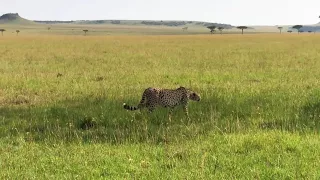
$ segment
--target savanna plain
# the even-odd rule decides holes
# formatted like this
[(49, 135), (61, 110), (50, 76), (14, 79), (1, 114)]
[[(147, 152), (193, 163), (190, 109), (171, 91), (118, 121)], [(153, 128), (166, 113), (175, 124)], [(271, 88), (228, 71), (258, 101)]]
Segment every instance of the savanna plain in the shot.
[[(33, 35), (18, 35), (0, 36), (0, 179), (320, 179), (320, 70), (320, 36), (316, 34), (234, 34), (216, 35), (131, 35), (97, 36)], [(198, 92), (202, 98), (200, 102), (190, 102), (189, 107), (190, 120), (186, 118), (181, 108), (176, 108), (169, 122), (166, 108), (160, 108), (150, 115), (147, 111), (130, 112), (123, 109), (122, 104), (137, 105), (144, 90), (149, 87), (176, 88), (184, 86)]]

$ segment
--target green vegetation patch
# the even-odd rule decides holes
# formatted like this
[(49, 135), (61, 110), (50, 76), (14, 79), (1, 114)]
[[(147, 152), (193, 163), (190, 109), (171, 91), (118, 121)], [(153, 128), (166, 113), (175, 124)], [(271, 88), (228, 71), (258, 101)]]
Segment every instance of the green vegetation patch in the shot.
[[(313, 34), (267, 35), (233, 35), (215, 36), (209, 35), (187, 36), (27, 36), (26, 35), (0, 37), (0, 145), (2, 170), (0, 175), (3, 179), (36, 178), (124, 179), (122, 178), (169, 179), (199, 178), (208, 179), (319, 179), (319, 123), (320, 117), (319, 102), (320, 98), (319, 83), (319, 37)], [(144, 90), (149, 87), (176, 88), (183, 85), (201, 94), (201, 102), (189, 102), (190, 121), (186, 119), (181, 108), (175, 108), (171, 122), (168, 121), (168, 109), (160, 108), (150, 115), (146, 111), (129, 112), (123, 109), (122, 104), (137, 105)]]

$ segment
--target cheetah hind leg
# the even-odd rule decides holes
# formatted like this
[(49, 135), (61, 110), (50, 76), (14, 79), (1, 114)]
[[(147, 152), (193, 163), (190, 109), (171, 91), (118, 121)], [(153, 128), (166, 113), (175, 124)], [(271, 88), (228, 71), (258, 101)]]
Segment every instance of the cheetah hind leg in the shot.
[(140, 112), (141, 114), (142, 112), (142, 111), (146, 106), (146, 104), (144, 103), (139, 103), (138, 106), (137, 106)]
[(155, 106), (151, 105), (147, 105), (149, 113), (151, 113), (155, 110)]

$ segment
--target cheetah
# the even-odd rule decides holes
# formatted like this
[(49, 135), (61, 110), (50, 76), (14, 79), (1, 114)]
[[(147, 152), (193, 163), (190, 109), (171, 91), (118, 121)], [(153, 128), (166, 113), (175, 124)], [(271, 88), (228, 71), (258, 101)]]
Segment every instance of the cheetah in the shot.
[(155, 106), (161, 106), (166, 108), (170, 108), (169, 111), (169, 119), (171, 122), (171, 117), (173, 110), (176, 106), (182, 105), (183, 107), (184, 112), (188, 119), (189, 119), (188, 108), (188, 103), (189, 99), (195, 101), (200, 101), (201, 98), (199, 94), (195, 93), (195, 92), (184, 87), (180, 87), (176, 89), (169, 89), (155, 88), (152, 87), (145, 89), (140, 102), (137, 107), (127, 105), (125, 102), (123, 105), (124, 109), (131, 110), (131, 111), (146, 108), (151, 112), (157, 107)]

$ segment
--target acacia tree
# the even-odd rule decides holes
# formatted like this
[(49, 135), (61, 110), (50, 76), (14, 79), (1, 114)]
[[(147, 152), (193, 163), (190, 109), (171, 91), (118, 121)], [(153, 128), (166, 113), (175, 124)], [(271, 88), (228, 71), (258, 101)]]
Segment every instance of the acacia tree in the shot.
[(83, 30), (85, 34), (86, 37), (86, 33), (89, 31), (86, 29), (84, 30)]
[(188, 29), (188, 27), (183, 27), (182, 29), (183, 31), (187, 31)]
[(17, 35), (18, 37), (18, 35), (20, 31), (21, 30), (16, 30)]
[(278, 28), (280, 32), (281, 35), (282, 31), (283, 27), (278, 27)]
[(211, 34), (213, 34), (215, 31), (216, 26), (212, 25), (211, 25), (206, 28), (210, 29)]
[(241, 29), (242, 30), (242, 34), (243, 34), (243, 30), (249, 28), (246, 26), (238, 26), (237, 29)]
[(291, 33), (292, 33), (292, 30), (289, 30), (286, 32)]
[(2, 34), (3, 37), (3, 32), (7, 30), (3, 29), (0, 29), (0, 30)]
[(297, 30), (299, 35), (300, 32), (302, 31), (300, 29), (304, 26), (300, 25), (294, 25), (292, 28)]
[(218, 29), (220, 32), (221, 35), (222, 33), (222, 32), (224, 29), (224, 27), (218, 27)]

